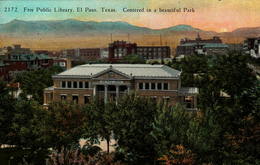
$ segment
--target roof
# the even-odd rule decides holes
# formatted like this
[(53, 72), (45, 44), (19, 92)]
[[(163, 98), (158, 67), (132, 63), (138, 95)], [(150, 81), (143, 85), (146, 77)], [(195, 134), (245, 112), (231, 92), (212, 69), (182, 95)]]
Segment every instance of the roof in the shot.
[(40, 60), (48, 59), (52, 59), (52, 58), (48, 56), (43, 54), (38, 54), (40, 55), (36, 54), (17, 54), (12, 56), (19, 56), (19, 59), (12, 58), (9, 60), (14, 61), (32, 61), (36, 60), (36, 58)]
[(196, 87), (182, 87), (179, 91), (179, 93), (185, 95), (186, 94), (190, 95), (191, 94), (198, 94), (199, 92), (198, 88)]
[(220, 43), (208, 43), (203, 46), (205, 48), (228, 48), (228, 45)]
[(90, 78), (94, 77), (99, 74), (107, 72), (111, 70), (131, 78), (148, 78), (146, 77), (155, 78), (179, 78), (181, 72), (164, 65), (160, 65), (142, 64), (84, 64), (86, 65), (81, 65), (68, 70), (61, 73), (52, 77), (71, 77), (69, 78), (78, 77), (86, 77)]
[(182, 47), (187, 46), (195, 46), (200, 45), (204, 47), (202, 48), (228, 48), (228, 45), (227, 44), (219, 43), (184, 43), (186, 44), (182, 44), (178, 46), (184, 46)]

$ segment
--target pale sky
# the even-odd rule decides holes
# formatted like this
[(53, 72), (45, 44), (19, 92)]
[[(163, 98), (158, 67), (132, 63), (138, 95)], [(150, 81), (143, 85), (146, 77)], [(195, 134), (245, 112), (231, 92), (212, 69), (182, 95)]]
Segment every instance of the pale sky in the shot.
[[(237, 28), (244, 27), (253, 27), (260, 26), (260, 0), (8, 0), (0, 0), (0, 23), (6, 23), (14, 19), (25, 20), (54, 20), (71, 19), (99, 21), (124, 21), (135, 25), (147, 27), (155, 29), (164, 28), (181, 24), (185, 24), (205, 30), (211, 30), (219, 32), (231, 31)], [(174, 8), (178, 9), (181, 8), (182, 12), (178, 13), (175, 12), (171, 13), (145, 12), (146, 13), (126, 13), (121, 10), (124, 8), (144, 8), (157, 9), (161, 8), (165, 9)], [(24, 12), (24, 7), (35, 9), (38, 7), (43, 8), (50, 8), (53, 10), (54, 7), (59, 8), (71, 8), (75, 11), (72, 13), (48, 12)], [(76, 7), (83, 7), (96, 8), (99, 12), (92, 13), (80, 12), (76, 12)], [(109, 8), (113, 8), (118, 11), (114, 13), (101, 13), (101, 7)], [(16, 12), (5, 12), (5, 7), (17, 7), (18, 11)], [(196, 12), (183, 12), (183, 8), (193, 8)]]

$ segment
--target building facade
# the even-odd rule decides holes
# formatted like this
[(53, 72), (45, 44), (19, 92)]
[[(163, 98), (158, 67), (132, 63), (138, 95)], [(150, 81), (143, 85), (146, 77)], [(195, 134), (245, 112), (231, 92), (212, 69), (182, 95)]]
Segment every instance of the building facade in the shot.
[(245, 52), (246, 53), (252, 56), (252, 57), (259, 58), (260, 58), (260, 37), (256, 38), (247, 38), (244, 42), (244, 48), (243, 48)]
[(155, 59), (159, 59), (170, 58), (171, 54), (171, 50), (169, 46), (138, 46), (137, 49), (137, 54), (141, 56), (146, 60)]
[(108, 60), (111, 62), (117, 62), (122, 60), (123, 58), (124, 57), (128, 55), (135, 54), (137, 53), (137, 45), (136, 43), (132, 43), (124, 41), (114, 41), (114, 42), (109, 44), (109, 46), (108, 51), (109, 49)]
[(201, 54), (208, 55), (223, 54), (227, 53), (228, 49), (229, 48), (227, 44), (223, 44), (221, 39), (218, 37), (216, 37), (216, 36), (211, 39), (202, 39), (198, 34), (198, 36), (195, 40), (187, 39), (182, 39), (179, 46), (177, 46), (176, 51), (176, 56), (183, 56)]
[(116, 101), (124, 95), (129, 93), (134, 92), (141, 96), (149, 97), (157, 101), (161, 100), (169, 103), (167, 104), (174, 105), (177, 103), (184, 103), (188, 109), (195, 110), (197, 106), (197, 100), (198, 88), (185, 88), (181, 87), (181, 82), (180, 78), (181, 72), (164, 65), (136, 64), (86, 64), (84, 65), (78, 66), (54, 76), (53, 75), (54, 86), (44, 89), (44, 104), (47, 105), (53, 102), (57, 102), (65, 100), (69, 102), (72, 102), (80, 104), (86, 104), (95, 97), (102, 100), (105, 102), (112, 100)]
[(67, 49), (62, 51), (62, 56), (64, 57), (68, 57), (72, 59), (72, 60), (89, 61), (100, 59), (101, 55), (101, 49), (99, 48), (77, 48), (75, 49)]
[(139, 46), (135, 43), (131, 43), (124, 41), (116, 41), (114, 42), (109, 44), (109, 61), (112, 62), (122, 61), (125, 56), (133, 54), (136, 54), (140, 56), (144, 59), (146, 60), (153, 59), (157, 59), (170, 58), (171, 56), (171, 50), (169, 46)]

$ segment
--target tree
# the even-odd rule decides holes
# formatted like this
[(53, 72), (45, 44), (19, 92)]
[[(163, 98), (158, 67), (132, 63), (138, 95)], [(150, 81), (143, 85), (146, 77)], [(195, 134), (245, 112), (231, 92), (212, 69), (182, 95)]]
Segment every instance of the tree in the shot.
[(15, 112), (15, 106), (14, 108), (15, 103), (15, 99), (9, 94), (11, 91), (11, 89), (5, 85), (7, 84), (2, 81), (0, 81), (0, 145), (4, 144), (8, 144), (10, 141), (9, 142), (10, 129), (12, 124), (11, 120), (14, 116)]
[(189, 122), (193, 117), (194, 116), (192, 113), (188, 113), (181, 105), (178, 105), (173, 107), (169, 107), (165, 105), (161, 104), (162, 105), (157, 106), (157, 112), (154, 119), (153, 124), (153, 129), (151, 133), (151, 134), (154, 139), (154, 143), (155, 151), (159, 154), (156, 156), (160, 157), (166, 154), (177, 145), (187, 145), (186, 142), (187, 137), (186, 130), (188, 130), (189, 126)]
[[(83, 132), (83, 127), (85, 120), (84, 114), (81, 107), (78, 105), (61, 102), (62, 103), (54, 103), (49, 106), (46, 110), (47, 114), (45, 118), (43, 120), (44, 122), (41, 128), (43, 133), (43, 140), (45, 140), (49, 144), (45, 144), (54, 149), (59, 153), (63, 152), (63, 158), (64, 162), (68, 163), (68, 159), (70, 158), (66, 157), (67, 153), (71, 148), (74, 145), (79, 143), (80, 138), (84, 137), (83, 136), (84, 130)], [(58, 156), (57, 159), (59, 159)]]
[(119, 101), (116, 109), (114, 115), (115, 117), (113, 123), (114, 123), (113, 130), (114, 136), (117, 143), (117, 150), (124, 155), (125, 159), (128, 163), (141, 164), (150, 164), (154, 162), (156, 158), (156, 153), (152, 144), (153, 142), (152, 138), (150, 134), (153, 129), (152, 125), (155, 113), (156, 113), (156, 103), (152, 102), (147, 98), (142, 98), (133, 94), (124, 97)]
[(21, 88), (24, 96), (31, 95), (32, 95), (32, 98), (41, 104), (43, 103), (43, 91), (44, 89), (53, 85), (52, 76), (53, 75), (58, 73), (62, 71), (62, 68), (58, 67), (50, 67), (52, 68), (38, 70), (34, 71), (30, 71), (24, 72), (18, 75), (17, 76), (15, 81), (21, 83)]
[(84, 129), (85, 131), (85, 135), (84, 133), (85, 138), (88, 138), (94, 143), (100, 139), (106, 139), (107, 143), (107, 151), (109, 154), (109, 149), (110, 139), (112, 134), (113, 116), (114, 118), (113, 113), (116, 108), (116, 104), (114, 102), (110, 102), (106, 104), (102, 101), (95, 99), (95, 100), (90, 103), (91, 104), (86, 105), (84, 109), (85, 111), (86, 121)]
[(139, 55), (135, 54), (131, 54), (131, 55), (124, 56), (123, 59), (124, 62), (132, 64), (145, 64), (145, 60)]

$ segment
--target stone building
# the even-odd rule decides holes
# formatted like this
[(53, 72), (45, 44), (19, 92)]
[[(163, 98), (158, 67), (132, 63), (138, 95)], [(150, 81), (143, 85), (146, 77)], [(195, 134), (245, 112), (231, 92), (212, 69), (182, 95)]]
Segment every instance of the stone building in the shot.
[(169, 105), (173, 105), (177, 103), (184, 103), (188, 109), (195, 110), (197, 105), (197, 100), (198, 88), (185, 88), (181, 87), (181, 82), (180, 78), (181, 72), (164, 65), (136, 64), (86, 64), (84, 65), (78, 66), (54, 76), (53, 75), (54, 86), (44, 89), (44, 104), (47, 105), (52, 102), (59, 102), (63, 100), (80, 104), (87, 104), (94, 96), (105, 101), (103, 102), (108, 102), (110, 100), (118, 101), (122, 96), (131, 92), (134, 92), (141, 96), (149, 97), (157, 101), (162, 100), (168, 102)]

